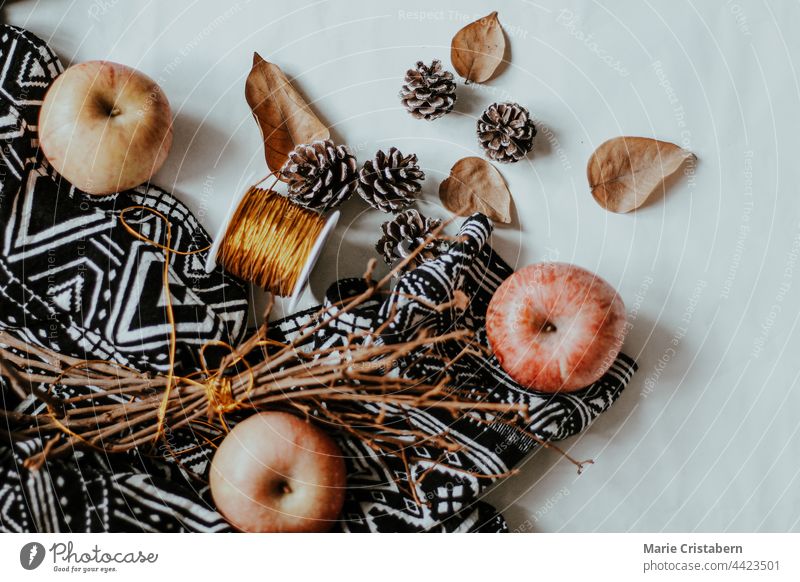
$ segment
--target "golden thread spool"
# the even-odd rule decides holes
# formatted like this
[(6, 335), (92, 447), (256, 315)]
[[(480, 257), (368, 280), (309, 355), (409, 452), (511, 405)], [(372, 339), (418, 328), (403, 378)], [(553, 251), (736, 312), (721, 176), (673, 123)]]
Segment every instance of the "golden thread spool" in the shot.
[(206, 270), (210, 272), (220, 263), (228, 272), (246, 281), (257, 285), (278, 296), (291, 296), (290, 311), (294, 309), (325, 242), (338, 221), (339, 211), (333, 213), (327, 220), (317, 213), (304, 208), (271, 189), (260, 188), (256, 184), (251, 186), (235, 200), (210, 250)]

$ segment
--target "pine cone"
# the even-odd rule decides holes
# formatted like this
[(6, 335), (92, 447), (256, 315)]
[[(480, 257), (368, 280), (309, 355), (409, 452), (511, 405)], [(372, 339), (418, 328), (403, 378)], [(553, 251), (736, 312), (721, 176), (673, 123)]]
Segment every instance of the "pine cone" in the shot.
[[(385, 222), (382, 226), (383, 235), (376, 244), (376, 249), (383, 257), (386, 263), (390, 265), (397, 261), (405, 258), (423, 243), (432, 232), (441, 225), (441, 220), (427, 218), (414, 209), (408, 209), (395, 216), (392, 220)], [(407, 265), (405, 269), (411, 269), (428, 260), (435, 258), (449, 247), (448, 242), (441, 240), (433, 240), (426, 245), (424, 250), (417, 254), (414, 260)]]
[(530, 117), (529, 111), (524, 107), (515, 103), (495, 103), (487, 108), (477, 122), (477, 133), (481, 144), (489, 158), (502, 163), (519, 161), (532, 150), (536, 128)]
[(400, 92), (400, 99), (413, 117), (429, 120), (437, 119), (452, 110), (456, 100), (456, 86), (451, 72), (443, 70), (440, 60), (433, 60), (429, 68), (420, 61), (416, 63), (416, 68), (408, 70), (405, 77), (405, 83)]
[(374, 160), (366, 161), (359, 175), (359, 184), (357, 189), (362, 198), (375, 208), (384, 212), (396, 212), (412, 204), (415, 198), (415, 194), (420, 191), (424, 173), (419, 167), (416, 155), (412, 154), (405, 157), (397, 148), (391, 147), (387, 154), (380, 150), (375, 154)]
[(318, 210), (325, 210), (339, 205), (350, 196), (358, 184), (357, 161), (347, 146), (334, 144), (331, 140), (322, 140), (306, 145), (298, 145), (289, 155), (288, 159), (280, 170), (281, 177), (288, 183), (289, 197), (295, 202), (307, 208)]

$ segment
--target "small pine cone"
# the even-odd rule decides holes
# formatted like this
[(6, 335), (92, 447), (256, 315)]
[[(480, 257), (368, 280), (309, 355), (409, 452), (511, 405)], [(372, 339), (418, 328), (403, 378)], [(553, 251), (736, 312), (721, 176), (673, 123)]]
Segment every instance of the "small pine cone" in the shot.
[(443, 70), (440, 60), (434, 60), (429, 67), (420, 61), (416, 63), (416, 68), (407, 70), (404, 84), (399, 95), (403, 104), (414, 117), (429, 120), (434, 120), (448, 113), (453, 109), (456, 99), (456, 86), (452, 72)]
[(502, 163), (519, 161), (532, 150), (536, 128), (530, 117), (529, 111), (524, 107), (515, 103), (494, 103), (487, 108), (477, 122), (477, 132), (479, 140), (487, 155), (491, 159)]
[[(390, 265), (405, 258), (425, 242), (427, 238), (435, 229), (441, 225), (441, 220), (427, 218), (414, 209), (407, 209), (382, 225), (383, 235), (376, 244), (376, 249), (383, 257), (386, 263)], [(435, 258), (449, 246), (445, 240), (432, 240), (426, 244), (424, 249), (407, 265), (405, 269), (411, 269), (427, 261)]]
[(339, 205), (351, 195), (358, 183), (358, 171), (356, 159), (347, 146), (334, 144), (331, 140), (321, 140), (308, 144), (298, 145), (291, 153), (280, 171), (281, 178), (288, 183), (290, 199), (304, 207), (316, 210), (325, 210)]
[(425, 176), (417, 162), (417, 156), (413, 154), (405, 156), (396, 148), (392, 147), (386, 154), (381, 149), (377, 152), (373, 160), (366, 161), (359, 175), (358, 191), (362, 198), (375, 208), (384, 212), (396, 212), (412, 204), (415, 198), (415, 194), (421, 190), (421, 182)]

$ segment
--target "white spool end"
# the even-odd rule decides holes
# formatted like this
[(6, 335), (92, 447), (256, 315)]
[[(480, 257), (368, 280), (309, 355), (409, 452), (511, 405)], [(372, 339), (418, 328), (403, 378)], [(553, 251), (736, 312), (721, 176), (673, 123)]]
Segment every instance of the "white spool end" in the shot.
[[(295, 310), (301, 296), (307, 285), (311, 273), (319, 258), (326, 243), (337, 224), (341, 213), (337, 210), (330, 215), (317, 238), (301, 271), (297, 281), (290, 295), (289, 309), (290, 313)], [(221, 224), (214, 237), (206, 260), (205, 269), (208, 274), (218, 266), (219, 252), (231, 221), (250, 187), (239, 187), (237, 195), (232, 201)], [(246, 184), (252, 184), (253, 176), (247, 178)]]
[(336, 226), (340, 217), (340, 213), (338, 210), (331, 214), (319, 235), (300, 274), (290, 297), (289, 310), (291, 312), (295, 311), (298, 302), (308, 282), (309, 277), (321, 254), (323, 249), (333, 230)]

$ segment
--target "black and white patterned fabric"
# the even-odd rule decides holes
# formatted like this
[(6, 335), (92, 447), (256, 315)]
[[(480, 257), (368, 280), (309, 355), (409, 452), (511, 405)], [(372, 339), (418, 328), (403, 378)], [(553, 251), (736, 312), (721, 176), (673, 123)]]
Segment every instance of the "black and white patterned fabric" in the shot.
[[(45, 44), (30, 34), (5, 25), (0, 36), (2, 68), (0, 83), (0, 135), (3, 139), (0, 208), (3, 235), (0, 244), (0, 326), (16, 330), (25, 340), (82, 358), (111, 359), (139, 369), (166, 370), (169, 333), (162, 290), (163, 252), (149, 243), (135, 239), (120, 225), (120, 214), (124, 208), (142, 206), (152, 208), (171, 218), (171, 245), (179, 251), (191, 251), (209, 245), (208, 236), (190, 212), (166, 192), (150, 185), (103, 198), (84, 194), (56, 175), (39, 153), (37, 128), (39, 106), (47, 88), (63, 67)], [(247, 296), (243, 284), (219, 270), (206, 274), (202, 255), (174, 255), (171, 266), (171, 285), (178, 335), (185, 357), (210, 338), (233, 340), (240, 337), (246, 324)], [(127, 212), (125, 220), (150, 240), (166, 243), (165, 224), (150, 212)]]
[[(4, 141), (0, 162), (0, 326), (27, 341), (79, 357), (111, 359), (142, 370), (164, 371), (168, 330), (161, 281), (163, 253), (130, 235), (120, 224), (119, 213), (126, 207), (141, 205), (158, 209), (172, 223), (172, 245), (184, 251), (205, 247), (209, 238), (189, 211), (168, 194), (151, 185), (100, 199), (81, 193), (55, 175), (38, 151), (36, 128), (39, 105), (48, 86), (63, 68), (44, 42), (20, 28), (0, 27), (0, 132)], [(118, 456), (80, 449), (33, 472), (22, 467), (22, 460), (43, 446), (40, 438), (0, 444), (0, 531), (229, 531), (229, 526), (214, 509), (206, 482), (213, 449), (191, 431), (167, 431), (165, 443)], [(338, 528), (343, 531), (506, 531), (506, 521), (480, 497), (492, 480), (476, 476), (505, 474), (537, 446), (535, 441), (489, 418), (455, 417), (428, 409), (386, 409), (386, 422), (435, 434), (446, 431), (465, 447), (458, 453), (445, 453), (432, 447), (410, 447), (405, 457), (378, 455), (362, 442), (343, 434), (334, 434), (348, 465), (348, 494)], [(308, 347), (346, 345), (355, 330), (373, 330), (392, 316), (379, 341), (395, 342), (419, 325), (440, 331), (466, 327), (476, 331), (478, 341), (485, 344), (484, 315), (493, 291), (512, 271), (487, 242), (492, 226), (483, 215), (474, 215), (461, 226), (462, 240), (440, 257), (404, 275), (397, 283), (400, 294), (366, 303), (322, 330)], [(530, 432), (543, 440), (558, 440), (579, 433), (615, 401), (635, 370), (635, 362), (622, 354), (601, 381), (574, 394), (545, 395), (521, 388), (508, 378), (494, 360), (467, 355), (448, 372), (460, 390), (480, 390), (484, 399), (527, 404), (531, 413)], [(182, 369), (194, 369), (197, 347), (213, 339), (237, 342), (244, 332), (247, 298), (243, 284), (219, 270), (207, 275), (202, 268), (203, 254), (171, 257), (170, 282), (176, 309)], [(412, 378), (434, 378), (442, 372), (441, 361), (461, 346), (446, 344), (400, 363), (398, 372)], [(290, 341), (319, 311), (312, 308), (273, 324), (274, 338)], [(150, 239), (166, 242), (163, 224), (147, 212), (129, 212), (127, 221)], [(44, 406), (32, 397), (20, 402), (3, 382), (0, 392), (3, 408), (38, 414)], [(333, 284), (326, 297), (327, 307), (364, 289), (364, 280), (348, 279)], [(452, 299), (459, 290), (469, 299), (466, 309), (432, 309)], [(89, 391), (91, 387), (56, 387), (53, 394), (65, 397)], [(364, 404), (364, 412), (379, 413)]]

